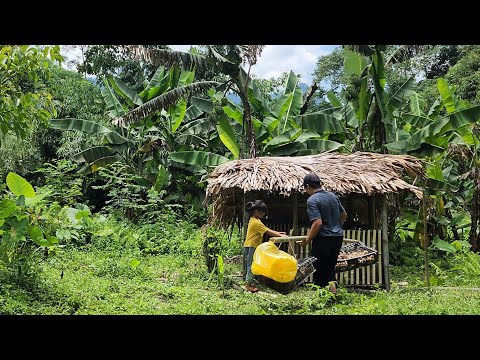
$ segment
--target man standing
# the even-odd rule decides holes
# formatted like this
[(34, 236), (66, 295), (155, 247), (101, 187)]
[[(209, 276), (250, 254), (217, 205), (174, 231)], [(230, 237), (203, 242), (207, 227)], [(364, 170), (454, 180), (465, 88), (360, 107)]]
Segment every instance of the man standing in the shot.
[(335, 267), (342, 244), (343, 240), (343, 224), (348, 216), (337, 195), (332, 192), (321, 189), (321, 182), (318, 176), (313, 173), (309, 173), (304, 178), (303, 182), (306, 192), (310, 195), (307, 201), (307, 211), (309, 220), (311, 224), (310, 230), (305, 240), (302, 240), (301, 245), (304, 247), (308, 244), (313, 241), (311, 255), (318, 259), (313, 263), (316, 270), (313, 274), (314, 284), (325, 288), (330, 282), (330, 291), (336, 294), (335, 275)]

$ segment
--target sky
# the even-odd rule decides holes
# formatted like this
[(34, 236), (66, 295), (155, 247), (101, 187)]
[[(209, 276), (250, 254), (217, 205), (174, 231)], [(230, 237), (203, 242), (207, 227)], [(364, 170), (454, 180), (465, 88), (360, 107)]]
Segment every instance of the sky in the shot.
[[(330, 54), (337, 45), (266, 45), (262, 52), (260, 57), (250, 72), (261, 78), (267, 79), (280, 76), (283, 72), (292, 70), (296, 73), (301, 75), (301, 82), (311, 85), (312, 79), (312, 75), (315, 69), (317, 61), (320, 56)], [(169, 45), (173, 50), (184, 51), (188, 51), (191, 45)]]
[[(292, 70), (296, 73), (301, 75), (301, 82), (311, 85), (312, 81), (312, 75), (315, 69), (317, 60), (320, 56), (329, 54), (338, 45), (266, 45), (256, 63), (251, 69), (251, 73), (261, 78), (267, 79), (280, 76), (283, 72)], [(68, 50), (62, 47), (62, 54), (69, 60), (80, 58), (80, 50)], [(186, 51), (193, 45), (169, 45), (173, 50)]]

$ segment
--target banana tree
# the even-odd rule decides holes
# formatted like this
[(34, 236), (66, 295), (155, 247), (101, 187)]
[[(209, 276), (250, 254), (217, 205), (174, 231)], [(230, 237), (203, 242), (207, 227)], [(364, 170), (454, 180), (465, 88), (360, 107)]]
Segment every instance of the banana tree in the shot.
[(402, 129), (410, 135), (407, 139), (385, 144), (390, 152), (405, 154), (410, 154), (423, 157), (427, 164), (426, 168), (428, 179), (426, 186), (429, 190), (429, 195), (434, 201), (434, 221), (438, 224), (456, 227), (459, 221), (463, 220), (463, 226), (468, 225), (464, 220), (467, 209), (470, 213), (470, 242), (474, 251), (480, 250), (478, 236), (479, 221), (478, 194), (478, 186), (480, 182), (477, 176), (479, 156), (478, 152), (480, 144), (476, 129), (480, 120), (480, 106), (471, 106), (467, 102), (456, 97), (453, 91), (444, 79), (440, 78), (437, 82), (437, 86), (440, 96), (427, 113), (423, 113), (421, 105), (423, 100), (419, 94), (412, 94), (411, 111), (403, 115), (404, 124)]
[[(299, 86), (299, 78), (291, 71), (286, 80), (284, 88), (284, 94), (276, 99), (268, 115), (264, 120), (262, 124), (263, 131), (259, 140), (262, 141), (262, 153), (266, 155), (283, 156), (303, 155), (319, 153), (340, 148), (342, 144), (334, 141), (328, 140), (328, 135), (322, 134), (305, 124), (309, 123), (316, 124), (325, 120), (324, 114), (318, 113), (313, 113), (305, 114), (307, 97), (307, 94), (303, 94)], [(332, 118), (332, 133), (338, 131), (333, 129), (339, 123)]]
[[(256, 80), (252, 80), (248, 94), (250, 102), (256, 114), (259, 114), (259, 118), (252, 116), (252, 121), (256, 143), (258, 147), (257, 153), (263, 155), (288, 156), (314, 154), (340, 148), (343, 144), (326, 139), (326, 135), (310, 130), (302, 128), (301, 124), (304, 117), (313, 122), (315, 117), (309, 117), (310, 114), (301, 115), (304, 103), (298, 77), (291, 71), (286, 80), (283, 94), (275, 99), (268, 99), (268, 95), (261, 92), (256, 84)], [(223, 98), (221, 107), (214, 104), (215, 100), (198, 99), (192, 98), (193, 103), (202, 102), (197, 105), (210, 114), (220, 113), (217, 128), (221, 141), (231, 152), (230, 160), (238, 158), (240, 144), (236, 141), (241, 137), (241, 132), (244, 126), (244, 110), (241, 104), (237, 105)], [(193, 164), (201, 160), (200, 156), (207, 157), (213, 155), (199, 152), (190, 153), (182, 152), (182, 154), (171, 154), (176, 161)], [(343, 129), (338, 125), (336, 119), (331, 119), (333, 124), (330, 132), (335, 132)], [(222, 157), (221, 162), (228, 161), (228, 158)], [(273, 106), (265, 105), (269, 103)], [(337, 125), (337, 130), (333, 128)]]
[(398, 47), (386, 58), (385, 53), (388, 48), (384, 45), (346, 45), (343, 50), (344, 60), (344, 72), (349, 81), (347, 85), (340, 93), (340, 98), (330, 91), (327, 96), (333, 107), (337, 107), (342, 115), (348, 131), (345, 135), (353, 143), (352, 150), (369, 151), (386, 151), (383, 144), (403, 139), (406, 135), (399, 127), (399, 113), (406, 104), (416, 84), (414, 77), (407, 78), (403, 84), (395, 85), (392, 89), (392, 84), (387, 84), (387, 70), (394, 64), (402, 62), (425, 50), (429, 46), (421, 46), (403, 45)]
[[(169, 153), (189, 143), (194, 144), (200, 141), (207, 142), (198, 135), (207, 133), (211, 127), (207, 120), (201, 117), (202, 113), (194, 106), (187, 107), (187, 101), (183, 98), (186, 94), (198, 91), (203, 92), (205, 88), (216, 84), (212, 82), (193, 83), (194, 73), (190, 71), (182, 71), (175, 66), (166, 71), (162, 66), (158, 69), (142, 91), (138, 94), (118, 79), (114, 77), (104, 83), (102, 94), (107, 105), (108, 114), (114, 126), (112, 128), (81, 119), (55, 119), (50, 122), (55, 129), (80, 131), (89, 134), (102, 136), (102, 144), (84, 150), (74, 156), (74, 160), (84, 165), (79, 172), (84, 173), (94, 172), (100, 167), (119, 161), (129, 166), (134, 174), (145, 178), (151, 183), (155, 183), (155, 178), (149, 175), (156, 175), (159, 166), (167, 166), (167, 158)], [(127, 126), (118, 120), (128, 113), (129, 108), (137, 108), (144, 105), (148, 107), (153, 103), (158, 105), (166, 102), (170, 104), (154, 112)]]
[[(207, 50), (205, 55), (168, 50), (149, 49), (142, 47), (134, 47), (133, 49), (138, 56), (155, 65), (174, 64), (180, 64), (188, 68), (194, 67), (199, 70), (211, 69), (227, 76), (228, 80), (223, 84), (222, 88), (232, 90), (236, 92), (240, 98), (244, 109), (243, 116), (244, 131), (245, 137), (244, 145), (241, 149), (241, 157), (245, 157), (246, 153), (245, 149), (250, 148), (248, 153), (250, 157), (256, 157), (256, 146), (249, 93), (258, 91), (252, 83), (249, 73), (251, 68), (256, 62), (257, 58), (263, 49), (264, 45), (215, 45), (217, 46), (206, 45)], [(140, 106), (135, 112), (131, 112), (121, 117), (118, 121), (124, 124), (137, 120), (150, 112), (158, 110), (158, 104), (152, 104), (152, 107)], [(249, 64), (248, 74), (242, 67), (245, 62)]]

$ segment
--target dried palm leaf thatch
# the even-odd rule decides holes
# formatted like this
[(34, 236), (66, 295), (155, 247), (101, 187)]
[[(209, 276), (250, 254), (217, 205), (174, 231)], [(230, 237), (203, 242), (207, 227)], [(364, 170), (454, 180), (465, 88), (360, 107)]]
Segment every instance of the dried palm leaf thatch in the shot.
[(295, 192), (304, 193), (303, 178), (307, 173), (315, 172), (323, 183), (322, 188), (332, 191), (340, 195), (358, 193), (370, 195), (375, 194), (396, 193), (402, 190), (408, 190), (421, 199), (423, 191), (418, 187), (405, 181), (402, 176), (407, 173), (413, 181), (424, 176), (424, 172), (421, 161), (414, 157), (406, 155), (393, 155), (363, 152), (357, 152), (352, 154), (335, 154), (331, 153), (308, 156), (288, 157), (262, 157), (230, 161), (217, 166), (207, 179), (206, 201), (214, 201), (214, 207), (227, 198), (227, 190), (234, 188), (244, 190), (241, 192), (261, 191), (288, 196)]
[[(352, 193), (357, 193), (369, 195), (375, 194), (396, 193), (403, 190), (411, 191), (417, 198), (422, 199), (422, 189), (414, 185), (418, 178), (424, 178), (424, 170), (420, 159), (406, 155), (393, 155), (363, 152), (359, 152), (352, 154), (341, 154), (327, 153), (309, 156), (287, 157), (262, 157), (230, 161), (217, 166), (207, 179), (207, 185), (205, 202), (212, 202), (212, 212), (211, 217), (227, 225), (236, 221), (241, 222), (243, 212), (239, 204), (243, 202), (243, 193), (264, 191), (270, 194), (288, 196), (294, 193), (304, 193), (303, 179), (306, 174), (312, 172), (316, 173), (323, 183), (322, 188), (332, 191), (342, 196)], [(405, 173), (413, 180), (413, 185), (407, 182), (402, 178)]]

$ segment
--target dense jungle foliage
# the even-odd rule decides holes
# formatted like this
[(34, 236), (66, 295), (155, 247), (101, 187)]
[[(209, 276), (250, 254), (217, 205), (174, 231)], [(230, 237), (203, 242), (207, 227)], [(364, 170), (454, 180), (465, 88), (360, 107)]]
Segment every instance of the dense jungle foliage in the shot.
[[(78, 71), (65, 70), (60, 46), (0, 45), (0, 315), (30, 314), (479, 314), (480, 293), (480, 163), (479, 159), (480, 85), (480, 45), (343, 45), (317, 60), (313, 85), (302, 91), (301, 78), (291, 70), (278, 78), (260, 79), (249, 74), (265, 47), (260, 45), (210, 45), (192, 47), (188, 53), (174, 51), (165, 45), (145, 46), (83, 45)], [(256, 295), (243, 291), (241, 277), (242, 229), (234, 225), (226, 229), (208, 222), (211, 204), (204, 204), (207, 174), (217, 165), (235, 159), (263, 156), (296, 156), (326, 152), (350, 153), (358, 151), (413, 155), (424, 160), (427, 229), (423, 229), (423, 213), (404, 193), (389, 197), (388, 225), (392, 289), (358, 293), (341, 288), (336, 296), (309, 283), (284, 296), (265, 287)], [(427, 236), (429, 285), (425, 278), (425, 232)]]

